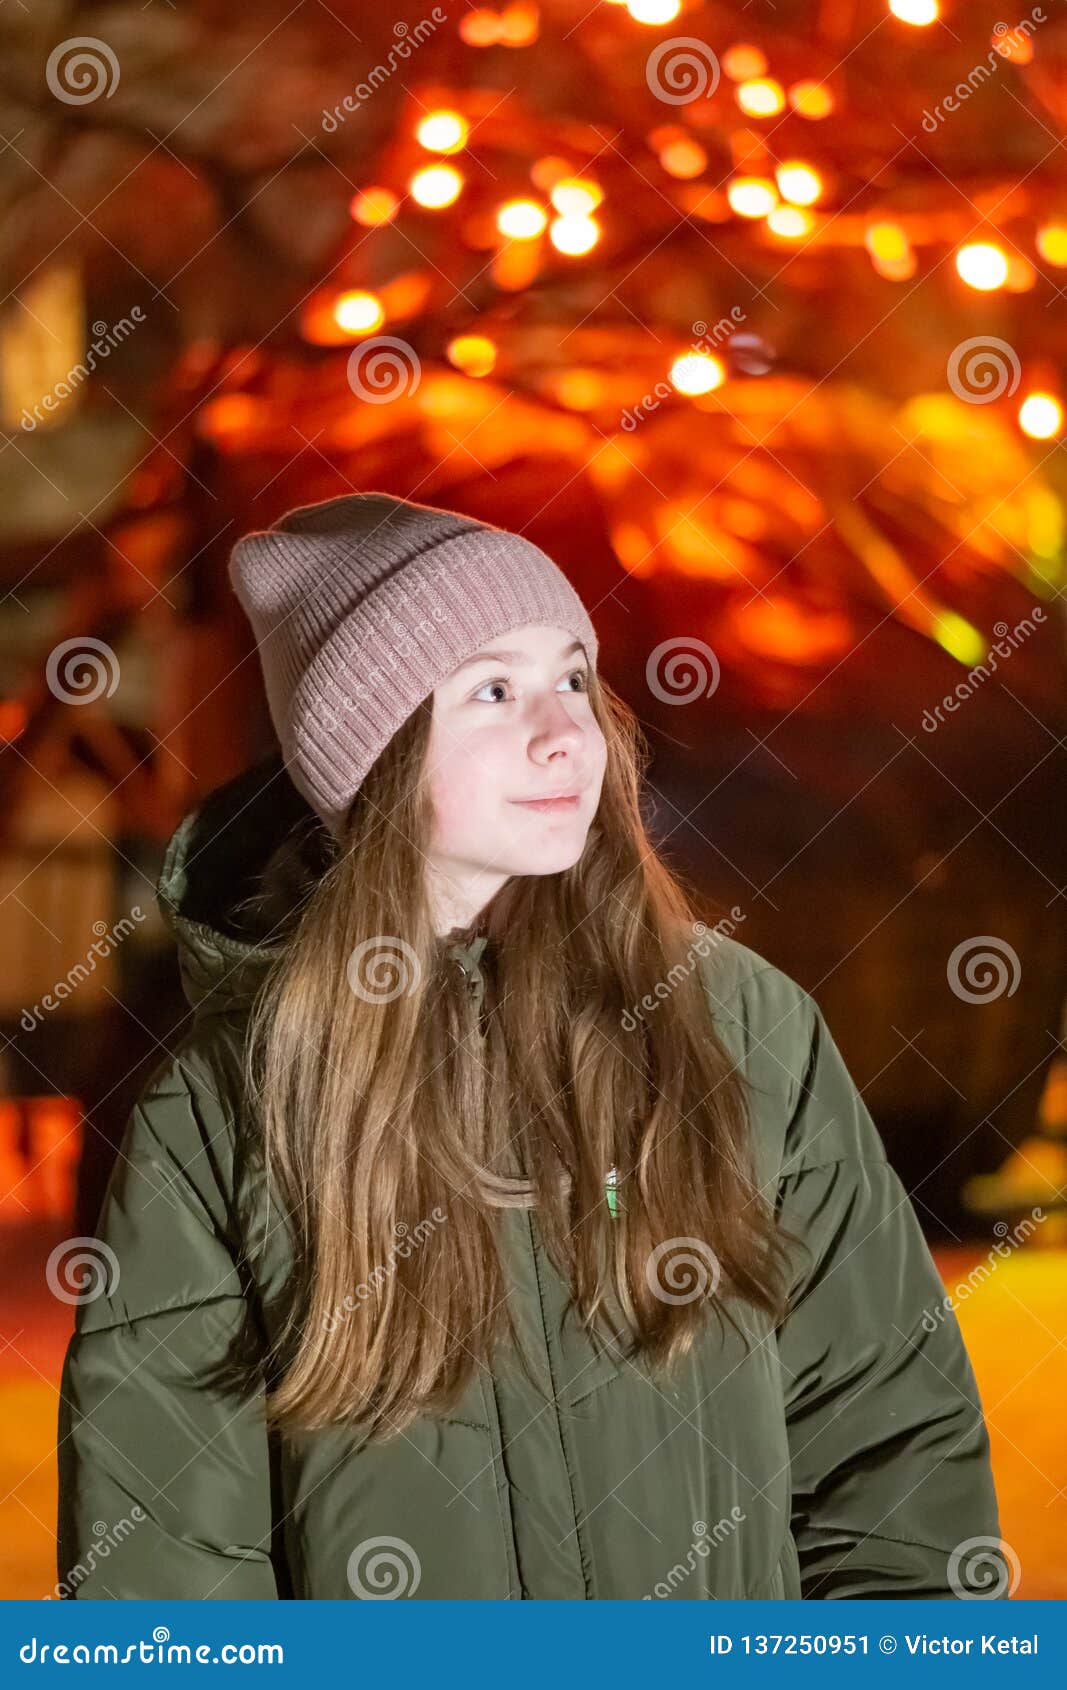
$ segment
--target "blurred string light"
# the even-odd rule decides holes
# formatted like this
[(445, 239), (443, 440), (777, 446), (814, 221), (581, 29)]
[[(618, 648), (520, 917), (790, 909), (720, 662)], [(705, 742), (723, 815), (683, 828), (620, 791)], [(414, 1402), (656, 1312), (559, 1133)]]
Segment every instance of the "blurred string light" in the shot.
[(1025, 434), (1034, 439), (1049, 439), (1057, 436), (1062, 432), (1064, 420), (1063, 406), (1055, 396), (1046, 392), (1036, 392), (1028, 395), (1021, 404), (1018, 414), (1020, 427)]
[(736, 177), (727, 185), (727, 199), (731, 207), (738, 215), (749, 218), (765, 217), (778, 204), (778, 195), (774, 185), (768, 178), (754, 177)]
[(961, 247), (956, 256), (956, 268), (962, 280), (969, 286), (980, 291), (992, 291), (1003, 287), (1008, 278), (1009, 268), (1007, 256), (1001, 247), (989, 242), (973, 242)]
[(552, 206), (563, 216), (588, 216), (599, 206), (603, 198), (602, 191), (596, 183), (588, 178), (568, 176), (556, 182), (549, 191)]
[(920, 27), (929, 25), (938, 20), (940, 8), (937, 0), (889, 0), (889, 9), (893, 15), (903, 22)]
[(980, 661), (987, 654), (988, 646), (980, 631), (963, 617), (949, 610), (943, 609), (935, 613), (931, 627), (932, 636), (943, 648), (963, 664), (972, 665)]
[(834, 110), (834, 100), (830, 88), (824, 83), (811, 80), (801, 80), (791, 86), (788, 92), (789, 102), (797, 114), (810, 120), (819, 120), (829, 115)]
[(624, 0), (628, 12), (636, 22), (654, 26), (673, 21), (681, 9), (681, 0)]
[(349, 209), (354, 221), (368, 228), (381, 226), (393, 220), (397, 213), (399, 202), (397, 195), (389, 188), (382, 186), (372, 186), (356, 194), (350, 202)]
[(805, 206), (813, 204), (818, 200), (823, 190), (822, 180), (813, 168), (801, 161), (789, 161), (778, 166), (775, 173), (779, 191), (783, 199), (797, 205)]
[[(502, 287), (525, 286), (540, 266), (535, 245), (547, 231), (552, 247), (564, 257), (579, 258), (592, 251), (603, 234), (595, 215), (603, 200), (603, 190), (593, 178), (576, 173), (572, 159), (549, 153), (529, 166), (530, 183), (543, 198), (515, 197), (467, 222), (467, 236), (475, 246), (493, 246), (493, 231), (509, 245), (499, 248), (492, 273)], [(782, 241), (801, 241), (817, 227), (812, 210), (826, 194), (826, 181), (815, 164), (792, 156), (770, 166), (774, 175), (738, 175), (726, 185), (726, 201), (736, 217), (766, 221), (768, 231)], [(812, 77), (784, 84), (771, 75), (767, 51), (753, 42), (738, 41), (717, 55), (722, 76), (732, 84), (735, 104), (750, 119), (774, 118), (788, 109), (808, 121), (820, 121), (836, 111), (835, 95), (827, 81)], [(451, 206), (464, 190), (464, 175), (445, 159), (462, 152), (470, 142), (470, 120), (460, 110), (444, 107), (425, 112), (413, 127), (417, 145), (442, 159), (415, 169), (407, 185), (412, 201), (427, 210)], [(1035, 287), (1038, 272), (1027, 257), (993, 240), (974, 240), (959, 246), (954, 259), (959, 279), (976, 291), (1024, 291)], [(537, 6), (515, 3), (498, 11), (478, 7), (464, 15), (459, 35), (471, 45), (524, 45), (537, 36)], [(915, 275), (918, 261), (907, 222), (888, 217), (871, 221), (862, 237), (873, 267), (884, 279), (901, 282)], [(647, 139), (666, 175), (686, 183), (708, 169), (708, 151), (689, 126), (688, 113), (685, 123), (662, 124)], [(394, 304), (369, 291), (350, 290), (326, 306), (329, 320), (346, 336), (370, 335), (395, 315)], [(714, 392), (729, 378), (723, 358), (691, 350), (674, 359), (669, 379), (678, 395), (698, 397)], [(1019, 430), (1036, 441), (1057, 438), (1064, 430), (1064, 407), (1052, 391), (1033, 391), (1018, 405)], [(452, 336), (445, 349), (449, 364), (472, 380), (487, 376), (497, 367), (498, 347), (487, 335), (472, 333)], [(394, 221), (402, 201), (392, 187), (370, 184), (351, 198), (352, 220), (369, 230)], [(556, 396), (567, 408), (586, 409), (601, 401), (602, 377), (588, 369), (555, 372)], [(1051, 217), (1033, 230), (1034, 251), (1046, 264), (1067, 268), (1067, 218)], [(672, 23), (683, 9), (681, 0), (610, 0), (638, 24), (654, 27)], [(963, 618), (944, 616), (934, 636), (963, 661), (980, 649), (982, 637)], [(886, 0), (888, 11), (901, 22), (919, 29), (939, 20), (939, 0)], [(991, 40), (1002, 57), (1025, 65), (1034, 53), (1029, 38), (998, 25)], [(738, 132), (751, 142), (756, 131)], [(735, 373), (752, 374), (739, 362)], [(770, 353), (758, 372), (771, 367)]]
[(1042, 226), (1036, 233), (1035, 242), (1038, 253), (1047, 262), (1055, 267), (1067, 267), (1067, 224), (1060, 222), (1052, 222)]
[(810, 213), (794, 205), (777, 205), (769, 212), (766, 219), (767, 225), (775, 235), (785, 239), (798, 239), (811, 232), (816, 222)]
[(467, 143), (469, 127), (465, 118), (458, 112), (451, 110), (431, 112), (420, 121), (416, 129), (416, 138), (423, 147), (430, 151), (445, 154), (451, 154), (461, 150)]
[(497, 353), (493, 342), (486, 335), (468, 334), (455, 337), (447, 344), (446, 355), (451, 363), (465, 374), (472, 377), (482, 377), (490, 373), (495, 366)]
[(756, 79), (743, 82), (737, 87), (735, 96), (739, 107), (749, 116), (764, 117), (776, 115), (783, 110), (785, 103), (785, 93), (781, 84), (771, 79)]
[(350, 334), (358, 335), (371, 333), (381, 326), (385, 319), (385, 313), (381, 300), (373, 293), (355, 290), (341, 294), (333, 305), (333, 316), (339, 328)]
[(599, 227), (591, 217), (576, 215), (565, 215), (554, 219), (550, 226), (550, 238), (556, 250), (567, 256), (581, 256), (591, 250), (599, 238)]
[(767, 60), (763, 50), (753, 44), (739, 43), (728, 48), (721, 57), (721, 66), (723, 73), (732, 81), (743, 82), (763, 76), (767, 68)]
[(670, 371), (670, 381), (679, 393), (693, 396), (705, 394), (721, 386), (726, 378), (725, 368), (721, 360), (713, 355), (697, 352), (692, 352), (682, 355), (673, 362)]
[(409, 190), (416, 203), (428, 209), (441, 209), (454, 202), (462, 189), (463, 179), (458, 171), (447, 165), (426, 166), (416, 172), (409, 182)]
[(499, 232), (510, 239), (529, 240), (537, 238), (546, 228), (547, 216), (543, 208), (533, 200), (521, 199), (508, 202), (498, 210), (496, 221)]

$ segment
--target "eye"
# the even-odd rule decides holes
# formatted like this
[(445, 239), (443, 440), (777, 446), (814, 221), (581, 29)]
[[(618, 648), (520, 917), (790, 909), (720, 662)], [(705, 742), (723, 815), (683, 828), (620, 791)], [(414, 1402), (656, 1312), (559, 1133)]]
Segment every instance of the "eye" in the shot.
[[(588, 669), (581, 667), (570, 672), (563, 683), (571, 691), (581, 694), (588, 692)], [(497, 677), (481, 685), (471, 697), (472, 701), (480, 700), (481, 694), (492, 688), (498, 688), (507, 689), (509, 682), (508, 677)], [(579, 686), (573, 688), (570, 684), (577, 677), (579, 681)]]
[(481, 693), (490, 688), (506, 688), (508, 683), (506, 678), (497, 678), (485, 683), (472, 695), (472, 699), (478, 699)]

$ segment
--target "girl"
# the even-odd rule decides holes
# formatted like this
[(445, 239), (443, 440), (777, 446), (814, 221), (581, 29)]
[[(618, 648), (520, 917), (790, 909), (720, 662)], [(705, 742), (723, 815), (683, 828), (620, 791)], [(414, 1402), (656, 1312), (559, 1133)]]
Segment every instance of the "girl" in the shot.
[(168, 847), (158, 889), (195, 1017), (134, 1108), (98, 1223), (103, 1276), (80, 1300), (61, 1385), (59, 1593), (76, 1597), (670, 1599), (1004, 1595), (1007, 1581), (984, 1417), (969, 1359), (914, 1213), (814, 999), (740, 941), (704, 926), (641, 827), (636, 720), (597, 674), (597, 637), (584, 606), (555, 564), (522, 536), (375, 492), (301, 508), (235, 547), (230, 577), (254, 628), (280, 751), (187, 814)]

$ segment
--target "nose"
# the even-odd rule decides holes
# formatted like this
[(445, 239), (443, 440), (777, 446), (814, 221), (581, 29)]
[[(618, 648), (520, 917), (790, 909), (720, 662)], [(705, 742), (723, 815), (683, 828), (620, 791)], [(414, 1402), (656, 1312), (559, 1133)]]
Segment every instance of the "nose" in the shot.
[(554, 691), (549, 694), (540, 708), (531, 738), (531, 753), (537, 757), (548, 758), (562, 752), (573, 754), (579, 750), (584, 740), (584, 730), (573, 719), (564, 702), (564, 695)]

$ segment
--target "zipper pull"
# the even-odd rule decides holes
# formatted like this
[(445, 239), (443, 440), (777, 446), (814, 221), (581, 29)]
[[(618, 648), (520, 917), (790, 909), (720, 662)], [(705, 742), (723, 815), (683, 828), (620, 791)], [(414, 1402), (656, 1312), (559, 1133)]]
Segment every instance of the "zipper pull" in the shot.
[(618, 1175), (616, 1167), (612, 1167), (607, 1173), (605, 1181), (605, 1189), (609, 1210), (613, 1219), (617, 1218), (618, 1200), (616, 1188)]

